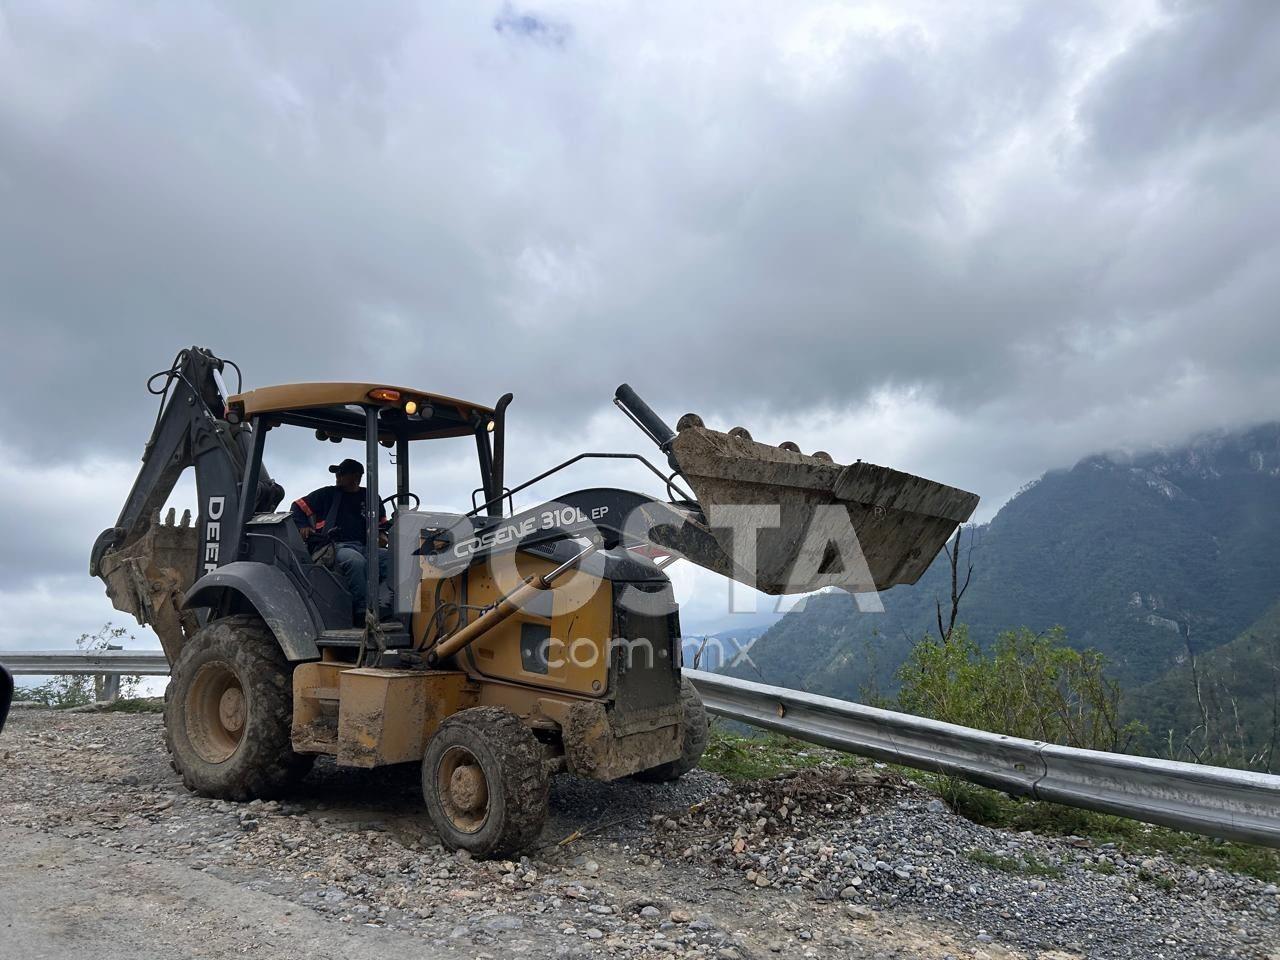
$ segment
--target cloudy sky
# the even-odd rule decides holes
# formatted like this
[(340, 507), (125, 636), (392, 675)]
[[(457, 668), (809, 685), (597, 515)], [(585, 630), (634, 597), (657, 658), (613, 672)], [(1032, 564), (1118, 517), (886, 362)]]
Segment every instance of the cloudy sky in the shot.
[[(646, 442), (609, 404), (614, 386), (628, 380), (670, 419), (694, 409), (712, 426), (749, 425), (756, 437), (909, 469), (981, 493), (985, 519), (1026, 480), (1096, 450), (1176, 442), (1197, 431), (1276, 418), (1280, 409), (1280, 216), (1280, 3), (1240, 2), (571, 3), (289, 4), (0, 2), (0, 478), (0, 648), (60, 646), (114, 616), (86, 567), (92, 538), (115, 519), (155, 412), (143, 380), (193, 342), (240, 362), (249, 385), (312, 379), (382, 379), (487, 401), (512, 390), (510, 479), (586, 449), (644, 450)], [(467, 447), (445, 447), (419, 458), (418, 492), (437, 507), (462, 504), (475, 484)], [(322, 483), (333, 447), (280, 449), (271, 465), (294, 496)], [(686, 573), (687, 627), (715, 621), (727, 591)], [(542, 491), (546, 497), (603, 479), (585, 468)], [(608, 474), (605, 480), (646, 489), (644, 475)]]

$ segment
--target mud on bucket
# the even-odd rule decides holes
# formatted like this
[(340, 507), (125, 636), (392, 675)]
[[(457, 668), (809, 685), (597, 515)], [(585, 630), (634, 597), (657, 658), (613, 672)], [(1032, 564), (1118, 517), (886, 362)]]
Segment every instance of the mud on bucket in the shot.
[[(159, 638), (168, 661), (173, 664), (186, 638), (198, 627), (194, 612), (182, 609), (182, 597), (192, 584), (197, 565), (198, 530), (190, 524), (190, 513), (185, 513), (180, 524), (175, 521), (175, 511), (171, 508), (164, 523), (155, 517), (141, 537), (117, 549), (106, 550), (92, 572), (106, 583), (108, 597), (116, 609), (131, 614), (142, 624), (151, 626)], [(102, 537), (108, 537), (113, 531), (107, 530)]]
[(844, 466), (791, 449), (755, 442), (743, 433), (731, 435), (696, 425), (683, 428), (665, 445), (673, 466), (677, 466), (698, 500), (683, 529), (657, 529), (654, 538), (693, 562), (773, 595), (805, 592), (836, 585), (852, 592), (870, 592), (917, 581), (959, 525), (970, 518), (979, 500), (977, 495), (896, 470), (862, 462)]

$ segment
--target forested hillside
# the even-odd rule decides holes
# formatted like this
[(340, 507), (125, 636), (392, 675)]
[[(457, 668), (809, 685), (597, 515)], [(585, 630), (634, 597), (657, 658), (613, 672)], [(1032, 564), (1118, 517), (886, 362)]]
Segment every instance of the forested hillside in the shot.
[[(1260, 723), (1276, 678), (1262, 661), (1275, 653), (1276, 605), (1280, 599), (1280, 423), (1240, 432), (1203, 437), (1182, 448), (1135, 456), (1093, 455), (1069, 469), (1050, 472), (1012, 498), (988, 524), (966, 530), (961, 553), (961, 577), (971, 562), (972, 580), (959, 614), (979, 643), (990, 644), (1000, 631), (1023, 626), (1039, 631), (1061, 624), (1073, 646), (1098, 648), (1111, 660), (1111, 669), (1154, 732), (1176, 729), (1175, 737), (1185, 737), (1185, 713), (1197, 702), (1190, 676), (1193, 661), (1218, 680), (1217, 702), (1230, 705), (1232, 696), (1254, 726)], [(854, 697), (895, 691), (894, 674), (915, 642), (934, 628), (936, 601), (949, 602), (950, 568), (942, 555), (917, 584), (884, 592), (885, 613), (862, 613), (844, 593), (817, 594), (766, 632), (732, 673), (833, 695)], [(1231, 685), (1243, 669), (1250, 680)]]

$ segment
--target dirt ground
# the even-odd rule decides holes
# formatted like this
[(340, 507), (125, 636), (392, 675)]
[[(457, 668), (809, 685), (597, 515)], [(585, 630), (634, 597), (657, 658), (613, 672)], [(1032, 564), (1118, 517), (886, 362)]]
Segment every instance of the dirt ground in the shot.
[[(671, 786), (558, 779), (541, 846), (519, 861), (477, 862), (442, 849), (423, 814), (415, 770), (349, 771), (322, 762), (290, 798), (239, 806), (186, 793), (168, 764), (158, 715), (18, 710), (0, 739), (0, 893), (5, 925), (0, 958), (96, 957), (348, 957), (701, 957), (982, 958), (1227, 957), (1280, 960), (1280, 895), (1261, 881), (1144, 862), (1141, 875), (1169, 875), (1158, 885), (1138, 881), (1139, 866), (1107, 852), (979, 828), (950, 814), (921, 789), (873, 768), (815, 772), (775, 782), (734, 787), (700, 770)], [(1062, 865), (1030, 874), (990, 868), (998, 856)]]

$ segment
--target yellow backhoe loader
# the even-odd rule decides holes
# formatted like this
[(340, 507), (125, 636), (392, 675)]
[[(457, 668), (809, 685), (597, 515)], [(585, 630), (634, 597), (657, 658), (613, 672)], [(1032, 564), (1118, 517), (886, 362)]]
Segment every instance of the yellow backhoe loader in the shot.
[[(861, 593), (915, 581), (978, 501), (972, 494), (870, 464), (838, 465), (824, 454), (756, 442), (741, 428), (719, 433), (687, 413), (674, 431), (625, 384), (614, 401), (655, 443), (666, 460), (662, 468), (637, 454), (584, 453), (513, 488), (504, 483), (505, 417), (511, 394), (491, 406), (382, 383), (303, 383), (228, 392), (221, 374), (235, 365), (193, 346), (150, 382), (162, 404), (136, 480), (117, 521), (93, 546), (90, 571), (104, 580), (114, 605), (155, 628), (172, 667), (164, 724), (173, 761), (190, 790), (238, 801), (281, 794), (322, 754), (354, 768), (420, 762), (425, 804), (443, 842), (481, 856), (508, 855), (535, 840), (546, 816), (549, 776), (562, 772), (606, 781), (628, 776), (671, 781), (696, 765), (706, 742), (706, 715), (693, 685), (681, 678), (680, 621), (664, 566), (681, 558), (776, 595), (834, 586)], [(361, 443), (366, 489), (359, 549), (372, 558), (386, 541), (391, 567), (385, 583), (369, 561), (363, 591), (354, 591), (316, 536), (305, 540), (263, 462), (269, 434), (284, 429), (307, 431), (320, 443)], [(423, 510), (412, 488), (410, 466), (424, 444), (448, 436), (474, 438), (480, 479), (469, 509), (455, 514)], [(661, 498), (613, 488), (586, 488), (517, 512), (514, 498), (534, 483), (587, 458), (631, 459), (666, 492)], [(181, 472), (194, 468), (199, 506), (195, 521), (158, 518)], [(381, 498), (379, 471), (393, 464), (395, 493)]]

